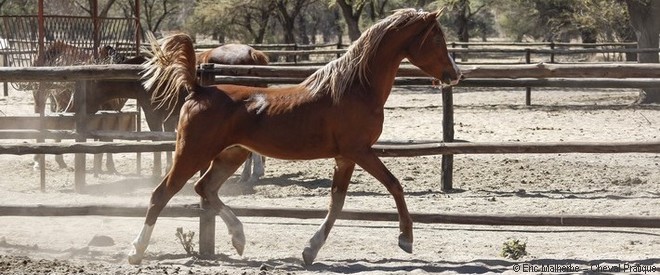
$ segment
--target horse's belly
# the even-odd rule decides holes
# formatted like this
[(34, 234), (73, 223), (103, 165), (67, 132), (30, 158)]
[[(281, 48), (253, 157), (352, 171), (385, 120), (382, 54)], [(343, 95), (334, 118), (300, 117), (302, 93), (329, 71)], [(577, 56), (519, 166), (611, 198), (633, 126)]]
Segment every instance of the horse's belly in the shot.
[(329, 158), (337, 156), (337, 150), (333, 143), (328, 137), (320, 136), (296, 136), (292, 135), (287, 138), (280, 138), (265, 136), (242, 143), (241, 145), (253, 151), (268, 157), (293, 160), (310, 159)]

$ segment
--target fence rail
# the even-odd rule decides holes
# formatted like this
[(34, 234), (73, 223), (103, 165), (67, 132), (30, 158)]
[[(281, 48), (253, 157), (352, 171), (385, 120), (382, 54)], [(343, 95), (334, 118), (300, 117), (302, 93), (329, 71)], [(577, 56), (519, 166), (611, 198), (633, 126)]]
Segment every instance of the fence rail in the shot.
[[(429, 141), (421, 144), (402, 141), (389, 141), (385, 143), (376, 143), (373, 148), (377, 155), (384, 157), (407, 157), (456, 154), (530, 154), (553, 153), (660, 153), (660, 140), (658, 141), (621, 142), (560, 142), (556, 143), (548, 142), (462, 142), (450, 143), (439, 141)], [(76, 142), (45, 144), (0, 144), (0, 154), (24, 155), (31, 154), (59, 154), (82, 153), (92, 154), (103, 153), (157, 152), (162, 151), (173, 151), (175, 146), (174, 141), (156, 141), (152, 142)]]
[[(463, 214), (429, 213), (410, 213), (414, 222), (428, 224), (459, 224), (482, 225), (533, 226), (605, 227), (652, 228), (660, 228), (660, 218), (656, 217), (632, 216), (563, 215), (485, 215)], [(146, 207), (132, 207), (105, 205), (71, 206), (43, 205), (36, 206), (31, 205), (15, 205), (11, 206), (0, 206), (0, 216), (75, 216), (92, 215), (130, 217), (143, 217)], [(326, 215), (328, 210), (281, 208), (255, 208), (231, 207), (232, 211), (238, 216), (291, 218), (302, 219), (323, 219)], [(389, 221), (394, 222), (398, 221), (398, 214), (394, 212), (353, 210), (345, 209), (339, 214), (338, 218), (348, 220), (377, 221)], [(197, 205), (166, 206), (160, 216), (164, 217), (200, 217), (204, 211)]]

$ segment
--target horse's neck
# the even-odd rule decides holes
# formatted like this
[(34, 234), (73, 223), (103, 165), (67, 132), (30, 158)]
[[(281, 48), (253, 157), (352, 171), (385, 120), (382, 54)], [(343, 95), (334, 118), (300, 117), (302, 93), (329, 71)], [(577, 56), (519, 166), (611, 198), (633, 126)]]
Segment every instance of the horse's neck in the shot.
[(379, 49), (374, 55), (373, 57), (368, 60), (369, 64), (365, 77), (367, 82), (362, 84), (373, 94), (371, 96), (376, 100), (377, 105), (384, 106), (390, 94), (398, 69), (403, 57), (395, 53), (390, 52), (386, 49)]

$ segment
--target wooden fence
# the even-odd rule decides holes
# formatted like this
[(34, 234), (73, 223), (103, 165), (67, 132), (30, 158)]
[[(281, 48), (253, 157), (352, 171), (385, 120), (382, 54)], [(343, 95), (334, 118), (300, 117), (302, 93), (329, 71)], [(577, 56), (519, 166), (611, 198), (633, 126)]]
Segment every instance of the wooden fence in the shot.
[[(519, 65), (484, 65), (460, 66), (466, 78), (460, 86), (480, 86), (503, 87), (515, 86), (556, 87), (618, 87), (635, 88), (660, 86), (660, 64), (521, 64)], [(81, 80), (104, 79), (115, 79), (136, 80), (141, 67), (134, 65), (91, 65), (88, 66), (0, 68), (0, 81), (70, 81), (79, 80), (81, 84), (86, 83)], [(199, 72), (216, 83), (260, 84), (265, 83), (298, 83), (318, 69), (318, 66), (289, 67), (285, 66), (233, 66), (232, 65), (203, 65)], [(168, 138), (152, 132), (136, 133), (88, 132), (76, 131), (78, 140), (83, 141), (89, 138), (111, 137), (116, 139), (143, 140), (172, 140), (172, 133)], [(405, 65), (400, 67), (396, 81), (397, 84), (408, 84), (427, 85), (432, 82), (423, 72), (414, 67)], [(444, 102), (445, 121), (452, 121), (452, 103)], [(442, 132), (447, 135), (453, 132), (452, 123), (448, 123)], [(84, 112), (77, 112), (77, 121), (85, 121)], [(72, 136), (69, 132), (49, 133), (49, 134)], [(445, 91), (442, 97), (450, 97), (452, 93)], [(80, 179), (75, 181), (82, 186), (84, 180)], [(86, 93), (75, 93), (79, 97), (83, 97)], [(451, 189), (451, 185), (444, 185), (443, 189)], [(443, 141), (454, 140), (448, 136)]]
[[(375, 145), (374, 150), (381, 156), (413, 156), (437, 154), (443, 154), (441, 190), (451, 190), (452, 154), (556, 153), (660, 153), (660, 141), (653, 141), (629, 143), (623, 142), (593, 143), (526, 143), (522, 142), (508, 143), (453, 143), (453, 103), (451, 87), (445, 87), (443, 91), (443, 141), (429, 142), (383, 142)], [(583, 85), (585, 79), (593, 83), (617, 83), (622, 87), (657, 87), (660, 83), (660, 64), (600, 64), (578, 65), (537, 64), (533, 65), (481, 66), (461, 66), (466, 78), (461, 85), (479, 85), (485, 83), (498, 87), (513, 85), (519, 82), (529, 85), (547, 86), (561, 83), (571, 86)], [(81, 155), (84, 164), (84, 153), (172, 151), (174, 147), (172, 140), (146, 143), (138, 142), (106, 143), (84, 143), (91, 134), (85, 132), (85, 113), (83, 108), (76, 113), (76, 144), (7, 144), (0, 146), (0, 154), (54, 154), (75, 153)], [(660, 219), (644, 217), (584, 217), (550, 216), (540, 217), (520, 216), (510, 217), (458, 215), (454, 217), (428, 213), (428, 216), (415, 216), (419, 220), (459, 223), (538, 225), (637, 226), (660, 227)], [(0, 68), (0, 81), (80, 81), (83, 87), (86, 79), (136, 79), (140, 67), (133, 65), (94, 65), (89, 66), (22, 68)], [(244, 80), (248, 83), (260, 82), (260, 78), (285, 78), (287, 83), (300, 80), (315, 71), (315, 67), (232, 66), (206, 65), (199, 70), (203, 79), (213, 79), (219, 82), (227, 82), (229, 76), (233, 80)], [(200, 254), (214, 254), (214, 230), (201, 230), (215, 223), (214, 213), (197, 211), (193, 213), (181, 210), (189, 215), (200, 216), (200, 237), (208, 241), (200, 243)], [(236, 210), (238, 215), (275, 215), (274, 212), (285, 213), (277, 215), (297, 218), (322, 217), (326, 213), (305, 210), (259, 209)], [(413, 67), (401, 66), (396, 83), (409, 79), (404, 83), (430, 84), (432, 80)], [(153, 139), (162, 140), (168, 138), (168, 134), (146, 133), (113, 133), (96, 133), (96, 136), (147, 140), (146, 134)], [(95, 212), (91, 210), (95, 206), (69, 209), (69, 215), (79, 213), (111, 214), (118, 211), (138, 211), (143, 214), (144, 209), (137, 210), (112, 208)], [(33, 207), (5, 208), (0, 210), (5, 215), (25, 215), (43, 210)], [(347, 216), (355, 215), (362, 218), (371, 217), (375, 219), (393, 219), (394, 213), (368, 213), (354, 214), (346, 210)], [(84, 100), (85, 93), (76, 93), (76, 100)], [(579, 224), (579, 220), (589, 220), (590, 223)]]
[[(521, 63), (542, 62), (556, 63), (558, 56), (567, 56), (601, 54), (608, 56), (612, 54), (633, 54), (632, 58), (637, 53), (660, 52), (659, 48), (638, 49), (636, 43), (559, 43), (549, 42), (527, 43), (505, 42), (452, 42), (448, 44), (448, 49), (453, 56), (458, 58), (459, 63), (466, 63), (469, 56), (487, 57), (493, 55), (499, 57), (497, 63), (517, 64)], [(331, 60), (343, 54), (348, 46), (347, 44), (326, 43), (314, 45), (288, 44), (249, 44), (273, 57), (274, 64), (281, 65), (313, 64), (317, 65), (325, 63), (325, 60)], [(220, 44), (196, 45), (196, 49), (203, 50), (219, 46)], [(279, 62), (277, 56), (284, 56), (293, 61)], [(317, 61), (311, 61), (304, 57), (315, 56)], [(502, 57), (509, 57), (507, 61), (503, 61)], [(481, 60), (479, 64), (486, 64)]]

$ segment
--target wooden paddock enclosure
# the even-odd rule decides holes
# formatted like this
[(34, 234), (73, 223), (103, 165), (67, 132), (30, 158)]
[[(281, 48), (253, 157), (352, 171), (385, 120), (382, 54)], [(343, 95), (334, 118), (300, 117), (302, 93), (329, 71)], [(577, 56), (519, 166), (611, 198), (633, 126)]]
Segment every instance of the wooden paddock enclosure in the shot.
[[(508, 87), (512, 86), (553, 87), (618, 87), (635, 88), (660, 86), (660, 64), (521, 64), (517, 65), (485, 65), (461, 66), (466, 78), (460, 85), (469, 86)], [(660, 153), (660, 140), (631, 143), (622, 142), (594, 143), (529, 143), (521, 142), (499, 143), (454, 143), (452, 89), (448, 87), (442, 89), (443, 107), (443, 140), (420, 142), (379, 142), (373, 148), (382, 156), (416, 156), (436, 154), (443, 154), (441, 190), (449, 190), (453, 187), (451, 181), (453, 154), (560, 153)], [(84, 156), (84, 153), (116, 152), (145, 152), (173, 150), (172, 133), (139, 133), (105, 132), (96, 134), (116, 139), (135, 140), (167, 140), (154, 142), (83, 143), (91, 136), (86, 131), (85, 112), (79, 110), (75, 118), (75, 143), (51, 144), (5, 144), (0, 146), (0, 154), (56, 154), (73, 153)], [(416, 222), (451, 223), (499, 225), (586, 226), (660, 227), (660, 217), (526, 216), (482, 216), (431, 214), (415, 214), (413, 218)], [(79, 81), (83, 87), (86, 79), (136, 79), (140, 68), (135, 65), (94, 65), (86, 66), (24, 68), (0, 68), (0, 81)], [(243, 84), (268, 83), (296, 83), (319, 67), (236, 66), (218, 65), (204, 65), (199, 69), (203, 83), (223, 83), (238, 82)], [(35, 206), (20, 206), (16, 207), (0, 207), (0, 215), (80, 215), (143, 216), (144, 208), (128, 208), (112, 206), (43, 207)], [(163, 215), (200, 217), (200, 251), (202, 255), (214, 254), (215, 213), (205, 210), (203, 202), (202, 208), (180, 207), (167, 207)], [(325, 211), (290, 209), (275, 209), (233, 208), (238, 216), (269, 216), (299, 218), (323, 218)], [(415, 68), (402, 66), (396, 84), (431, 85), (431, 80)], [(389, 220), (395, 217), (395, 213), (344, 211), (342, 218)], [(76, 93), (76, 100), (84, 100), (84, 93)]]
[[(72, 113), (59, 113), (61, 114), (49, 115), (40, 117), (39, 115), (25, 116), (0, 116), (0, 139), (22, 139), (35, 140), (39, 143), (43, 143), (47, 139), (76, 139), (78, 135), (74, 130), (76, 127), (76, 119)], [(89, 116), (86, 121), (84, 129), (86, 133), (100, 131), (123, 132), (135, 132), (137, 127), (137, 112), (128, 112), (100, 111), (99, 113)], [(38, 156), (40, 181), (39, 185), (41, 191), (45, 191), (46, 187), (46, 171), (45, 158), (43, 154), (37, 154)], [(90, 138), (112, 140), (107, 137), (98, 135)], [(94, 158), (101, 158), (98, 154)], [(75, 185), (79, 189), (81, 185)], [(95, 167), (95, 169), (100, 169), (100, 167)]]
[[(449, 52), (462, 64), (471, 64), (472, 58), (481, 59), (481, 57), (507, 57), (505, 58), (489, 62), (500, 64), (517, 64), (537, 62), (548, 62), (552, 63), (561, 62), (560, 57), (565, 57), (569, 60), (573, 58), (597, 54), (608, 61), (626, 60), (623, 55), (647, 52), (660, 52), (659, 48), (637, 49), (637, 43), (586, 43), (522, 42), (449, 42), (448, 47)], [(322, 60), (332, 60), (345, 52), (349, 45), (334, 43), (308, 45), (302, 44), (249, 44), (254, 48), (260, 50), (273, 57), (271, 65), (297, 66), (302, 65), (317, 65), (326, 63)], [(210, 44), (206, 45), (196, 45), (197, 49), (201, 50), (218, 47), (222, 44)], [(287, 62), (279, 62), (277, 57), (286, 57)], [(485, 64), (482, 60), (479, 64)]]

